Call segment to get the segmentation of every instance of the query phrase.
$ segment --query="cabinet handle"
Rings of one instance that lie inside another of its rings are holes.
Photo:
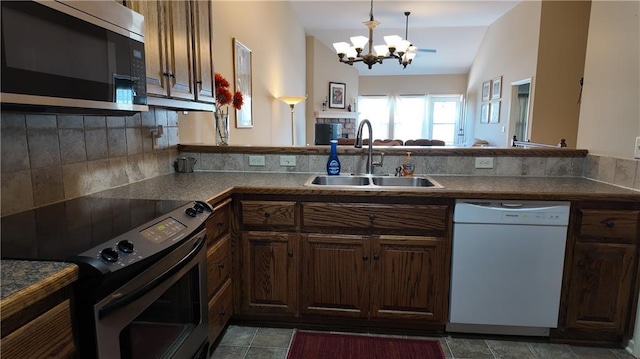
[[[609,228],[613,228],[615,224],[614,223],[613,221],[606,221],[605,224],[606,227]]]
[[[199,81],[196,81],[196,85],[197,84],[201,85],[203,83],[200,79]]]
[[[378,254],[374,254],[373,259],[377,261],[378,259],[379,261],[379,257],[380,258]]]
[[[225,266],[224,262],[220,263],[217,265],[220,269],[223,269]]]
[[[586,266],[586,265],[583,261],[579,261],[577,264],[578,267],[582,268]]]
[[[224,317],[226,313],[225,310],[221,310],[219,314],[221,317]]]
[[[171,73],[169,73],[169,77],[174,78],[175,78],[175,74]]]
[[[374,214],[370,214],[369,217],[369,219],[372,223],[376,218],[376,216]]]
[[[224,223],[220,222],[218,222],[217,225],[220,229],[221,228],[224,226]]]
[[[293,258],[294,255],[293,252],[288,252],[287,254],[289,258]]]
[[[270,213],[269,212],[265,212],[264,215],[265,218],[269,218],[270,217]]]
[[[169,77],[170,77],[170,73],[166,72],[162,74],[164,75],[162,76]]]
[[[363,261],[367,261],[368,260],[368,256],[364,255],[362,258]]]

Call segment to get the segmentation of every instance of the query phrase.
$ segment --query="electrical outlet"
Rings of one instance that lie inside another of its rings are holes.
[[[640,158],[640,136],[638,137],[636,137],[635,144],[634,157],[636,158]]]
[[[282,155],[284,156],[280,156],[280,166],[296,166],[296,158],[295,156],[287,155]]]
[[[249,156],[249,166],[265,166],[265,156]]]
[[[475,159],[475,168],[480,169],[489,169],[493,168],[493,164],[494,160],[492,157],[479,157]]]

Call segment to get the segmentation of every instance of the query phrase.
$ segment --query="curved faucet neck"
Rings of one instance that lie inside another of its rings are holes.
[[[373,167],[373,163],[372,144],[373,144],[372,127],[370,121],[365,119],[360,122],[357,132],[356,139],[354,145],[355,148],[362,148],[363,140],[362,135],[364,125],[366,124],[368,128],[369,141],[368,144],[368,150],[366,166],[366,174],[372,174]]]

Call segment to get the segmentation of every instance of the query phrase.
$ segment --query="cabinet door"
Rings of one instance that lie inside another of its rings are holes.
[[[301,291],[302,314],[358,317],[367,317],[369,308],[369,236],[308,234],[303,236],[302,264],[303,262]]]
[[[299,285],[297,278],[297,270],[298,262],[296,235],[291,233],[273,232],[243,232],[243,276],[242,311],[248,313],[264,313],[295,314],[297,310],[297,289]]]
[[[619,334],[623,333],[625,324],[625,316],[630,309],[630,291],[635,258],[635,245],[621,244],[576,243],[568,303],[567,324],[568,328],[580,328],[604,331]]]
[[[211,1],[192,1],[193,15],[194,27],[193,25],[194,37],[194,63],[196,98],[197,101],[213,103],[215,100],[212,55],[212,22]]]
[[[372,252],[372,268],[371,317],[389,318],[420,319],[434,321],[442,324],[446,323],[446,312],[448,292],[445,258],[444,238],[435,237],[395,236],[383,235],[373,241]]]
[[[189,1],[180,0],[178,1],[169,1],[163,2],[166,8],[167,30],[167,48],[169,84],[169,97],[178,98],[194,100],[193,79],[192,52],[192,37]]]
[[[137,0],[131,1],[129,0],[125,2],[129,8],[143,15],[145,22],[145,57],[147,92],[149,94],[164,96],[168,95],[168,87],[167,67],[166,48],[165,15],[164,8],[160,2],[156,1]]]

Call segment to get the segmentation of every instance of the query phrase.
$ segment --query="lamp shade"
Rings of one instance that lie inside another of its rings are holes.
[[[351,37],[350,39],[353,45],[356,49],[363,49],[365,45],[368,41],[368,38],[364,36],[354,36],[356,37]]]
[[[307,96],[281,96],[283,97],[279,97],[278,99],[288,104],[289,105],[295,105],[305,100]]]
[[[350,45],[346,42],[336,42],[338,43],[333,43],[333,46],[338,54],[346,54],[347,51]]]

